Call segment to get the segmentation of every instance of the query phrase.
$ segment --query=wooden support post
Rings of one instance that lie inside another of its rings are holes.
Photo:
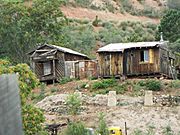
[[[125,121],[125,135],[127,135],[127,125]]]
[[[53,84],[55,84],[56,71],[54,70],[56,70],[55,67],[55,59],[53,59],[53,76],[54,80],[53,78]]]

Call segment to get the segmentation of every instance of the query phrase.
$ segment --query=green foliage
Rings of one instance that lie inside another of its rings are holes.
[[[180,1],[178,0],[168,0],[168,7],[171,9],[175,9],[179,10],[180,8]]]
[[[125,21],[127,22],[122,22],[117,26],[116,26],[112,23],[107,22],[103,22],[104,29],[100,30],[98,35],[98,39],[103,42],[107,44],[111,43],[126,42],[132,42],[149,41],[153,41],[155,40],[156,30],[156,25],[150,23],[146,24],[143,24],[139,22],[135,22]]]
[[[43,123],[45,121],[42,111],[41,111],[33,106],[31,105],[26,105],[22,107],[23,122],[24,130],[25,128],[25,133],[26,135],[30,135],[37,134],[43,130],[41,123]]]
[[[40,87],[39,85],[41,91],[44,92],[46,89],[46,84],[44,83],[40,83]]]
[[[172,80],[169,86],[169,87],[173,88],[177,88],[175,89],[180,88],[180,80],[173,80],[173,82]]]
[[[143,88],[144,90],[144,87],[139,85],[140,84],[133,84],[133,91],[132,95],[135,96],[142,96],[144,93]]]
[[[68,110],[69,114],[73,115],[78,114],[79,111],[82,103],[81,104],[81,100],[78,94],[71,94],[67,97],[66,102],[66,103]]]
[[[66,129],[64,134],[62,135],[89,135],[88,131],[83,124],[84,123],[78,122],[71,122],[73,123],[69,123],[67,129]]]
[[[96,130],[97,133],[101,135],[109,135],[109,133],[107,125],[105,121],[105,117],[104,119],[105,115],[102,113],[100,113],[99,116],[98,126]]]
[[[58,92],[60,90],[56,87],[51,87],[53,88],[50,88],[51,93]]]
[[[111,79],[104,79],[101,81],[94,82],[92,85],[92,89],[97,89],[95,90],[100,89],[111,87],[117,84],[117,81],[113,78]]]
[[[174,135],[174,133],[170,126],[171,125],[167,125],[164,129],[163,133],[165,134],[163,135]]]
[[[39,82],[38,81],[34,73],[32,72],[27,64],[18,64],[15,66],[7,66],[10,65],[8,61],[0,60],[0,63],[5,63],[3,67],[2,65],[0,68],[0,74],[7,73],[17,73],[19,77],[19,81],[20,93],[21,100],[22,110],[23,126],[25,134],[27,135],[38,134],[36,133],[43,131],[41,123],[43,123],[45,119],[44,118],[43,114],[40,110],[29,104],[28,105],[28,100],[32,93],[31,90],[37,86]]]
[[[64,77],[60,79],[59,80],[59,84],[65,84],[69,82],[73,81],[73,79],[68,77]]]
[[[92,23],[94,27],[95,25],[97,27],[99,23],[100,20],[99,20],[97,15],[95,19]]]
[[[60,3],[61,5],[61,0],[53,0],[49,1],[45,0],[34,0],[32,6],[30,7],[24,5],[26,4],[19,2],[5,1],[1,1],[0,6],[0,26],[1,24],[0,31],[0,39],[1,43],[0,47],[2,48],[1,52],[4,52],[0,54],[0,57],[8,56],[14,63],[22,62],[26,62],[28,61],[27,56],[27,52],[35,47],[36,47],[37,43],[41,43],[45,42],[50,43],[56,43],[62,39],[62,31],[61,27],[65,25],[66,21],[62,13],[59,8]]]
[[[91,4],[92,0],[75,0],[75,1],[77,4],[78,5],[82,7],[89,7]]]
[[[180,35],[180,20],[179,22],[180,15],[180,11],[178,10],[168,10],[161,20],[159,28],[159,31],[158,35],[160,35],[159,33],[162,32],[163,32],[163,36],[165,40],[169,40],[171,42],[175,42],[179,39]]]
[[[64,36],[63,42],[67,43],[66,44],[65,47],[72,48],[74,50],[78,50],[76,51],[81,52],[85,54],[88,54],[88,56],[92,57],[92,53],[91,52],[95,47],[96,43],[96,39],[95,34],[93,30],[93,27],[89,25],[76,26],[79,24],[74,24],[73,26],[73,23],[71,27],[71,25],[68,26],[63,28],[63,32]]]
[[[161,81],[153,79],[149,79],[146,83],[147,90],[148,89],[154,91],[160,91],[162,87],[162,85]]]
[[[115,90],[117,94],[124,94],[127,90],[127,85],[125,84],[120,84],[122,85],[118,85],[114,87],[114,91]]]

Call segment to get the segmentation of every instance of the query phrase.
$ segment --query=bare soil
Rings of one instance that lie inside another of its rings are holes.
[[[81,111],[79,115],[74,115],[76,116],[71,115],[45,112],[46,123],[53,123],[55,119],[56,123],[62,123],[66,122],[68,117],[72,121],[81,121],[88,127],[94,128],[98,126],[98,116],[101,111],[105,114],[106,121],[109,127],[113,126],[117,126],[122,128],[124,133],[124,123],[127,122],[128,131],[128,135],[134,135],[136,130],[141,130],[145,135],[150,129],[157,135],[165,135],[164,131],[167,126],[170,126],[174,133],[178,135],[180,131],[179,126],[180,128],[180,106],[169,106],[171,107],[163,106],[154,106],[148,107],[144,106],[142,102],[145,97],[134,97],[125,94],[125,95],[117,95],[118,100],[121,104],[115,107],[108,107],[104,104],[100,105],[94,104],[82,104],[83,111]],[[91,80],[81,80],[77,81],[73,81],[63,85],[55,85],[57,86],[50,85],[46,88],[49,90],[53,87],[58,87],[59,91],[58,91],[52,95],[56,96],[58,94],[66,94],[75,92],[82,84],[86,83],[90,84],[98,80],[89,81]],[[164,95],[168,94],[175,95],[180,95],[180,89],[165,89],[159,92],[154,92],[154,95]],[[84,89],[80,91],[86,95],[92,96],[92,93],[88,89]],[[163,83],[166,84],[172,80],[162,80]],[[55,100],[50,102],[50,105],[56,104],[57,105]],[[137,81],[140,79],[134,79],[130,81]],[[37,93],[40,90],[36,89],[36,90]]]
[[[99,19],[106,21],[115,21],[119,22],[126,21],[136,21],[149,22],[157,24],[161,21],[158,19],[149,18],[144,16],[133,16],[127,13],[123,14],[119,13],[114,13],[106,11],[99,11],[85,8],[77,7],[76,8],[72,7],[61,7],[62,12],[69,18],[80,19],[84,20],[82,19],[92,20],[90,21],[95,20],[95,19],[97,15]]]

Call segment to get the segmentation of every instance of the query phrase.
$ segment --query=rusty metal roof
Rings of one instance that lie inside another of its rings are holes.
[[[97,52],[122,52],[126,49],[135,48],[152,47],[159,46],[164,45],[162,44],[167,43],[167,41],[161,42],[157,41],[159,42],[139,42],[123,43],[112,43],[100,48],[99,48]]]

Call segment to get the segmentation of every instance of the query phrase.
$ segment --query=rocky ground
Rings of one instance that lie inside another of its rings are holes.
[[[150,133],[155,133],[155,135],[164,135],[164,132],[167,127],[170,127],[174,133],[178,135],[179,131],[180,121],[180,106],[173,106],[175,107],[169,106],[170,107],[159,105],[155,105],[151,107],[146,107],[143,105],[144,97],[134,97],[122,95],[117,95],[117,100],[118,102],[116,107],[108,107],[107,102],[108,98],[107,95],[101,95],[99,94],[95,96],[90,96],[86,94],[82,94],[80,93],[82,101],[82,108],[80,114],[75,116],[68,115],[67,108],[65,104],[65,101],[68,94],[62,94],[52,95],[47,97],[41,101],[36,104],[36,106],[44,110],[46,118],[46,123],[51,123],[54,119],[57,123],[66,122],[67,117],[68,118],[73,121],[77,121],[81,120],[88,127],[93,127],[91,128],[97,127],[98,115],[102,111],[106,116],[106,121],[109,127],[112,126],[116,126],[120,127],[124,130],[124,125],[127,121],[128,135],[133,135],[141,130],[143,134]]]

